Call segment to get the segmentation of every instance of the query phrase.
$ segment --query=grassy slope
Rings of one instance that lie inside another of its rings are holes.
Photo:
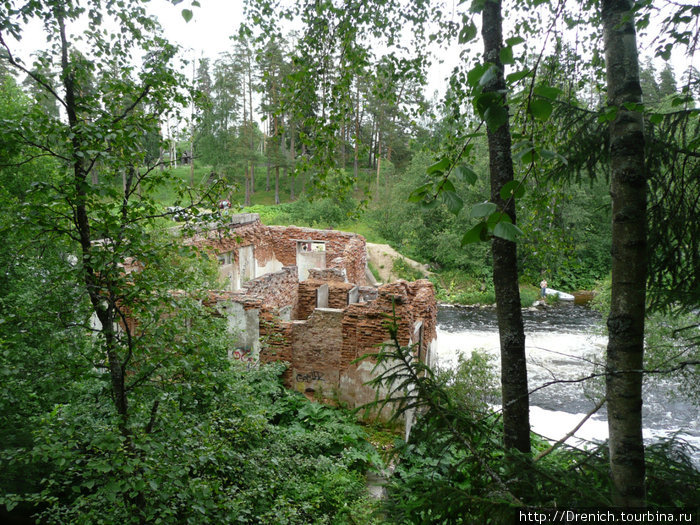
[[[266,182],[266,168],[262,166],[256,170],[256,192],[251,194],[251,207],[241,207],[241,211],[259,213],[264,224],[274,225],[291,225],[333,229],[357,233],[363,236],[368,242],[384,244],[390,244],[373,229],[371,222],[366,221],[363,214],[334,225],[321,221],[303,221],[291,210],[289,206],[300,206],[304,203],[290,203],[289,180],[280,180],[280,199],[282,204],[278,206],[274,204],[274,171],[271,175],[271,190],[265,190]],[[439,301],[447,303],[466,304],[493,304],[495,300],[490,281],[481,282],[456,270],[444,270],[435,274],[431,279],[435,286]],[[190,182],[190,166],[181,166],[170,170],[175,182],[159,188],[155,196],[165,207],[175,204],[177,200],[177,184],[188,186]],[[196,189],[204,187],[208,181],[212,168],[195,164],[194,177]],[[528,306],[537,299],[538,289],[531,285],[525,284],[521,286],[522,306]],[[244,199],[241,181],[236,181],[238,185],[237,191],[230,192],[230,199],[234,206],[242,206]],[[406,279],[415,279],[417,275],[399,270],[399,275]],[[301,180],[295,181],[297,196],[301,189]],[[215,199],[228,198],[228,194],[220,194]],[[360,190],[357,197],[365,194]]]

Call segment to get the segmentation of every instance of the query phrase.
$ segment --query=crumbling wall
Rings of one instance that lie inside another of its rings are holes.
[[[428,362],[436,336],[437,307],[432,283],[424,280],[413,282],[399,281],[376,288],[365,286],[366,253],[364,238],[355,234],[326,230],[262,225],[252,213],[223,231],[208,232],[193,241],[218,253],[231,253],[230,258],[239,263],[239,247],[254,246],[255,265],[264,269],[284,264],[281,269],[256,278],[242,285],[241,290],[223,295],[219,300],[228,301],[229,326],[245,336],[239,336],[238,347],[249,347],[255,337],[260,362],[285,361],[290,364],[282,379],[287,386],[309,394],[331,397],[354,407],[371,402],[375,397],[375,390],[365,384],[376,376],[374,359],[353,362],[363,355],[376,352],[390,337],[386,324],[390,315],[395,311],[399,343],[403,345],[416,344],[415,356]],[[300,243],[308,241],[323,242],[326,268],[308,270],[308,279],[298,282],[297,253]]]
[[[340,349],[342,344],[342,324],[343,310],[318,307],[309,317],[306,321],[292,321],[292,342],[293,354],[291,365],[292,386],[297,390],[308,393],[317,393],[328,396],[336,389],[340,379],[341,361]]]
[[[326,268],[324,269],[310,269],[308,278],[310,279],[323,281],[326,282],[345,282],[347,281],[345,273],[342,269],[336,268]]]
[[[297,280],[296,267],[285,267],[278,272],[271,273],[246,283],[241,291],[210,293],[210,301],[215,304],[220,314],[226,317],[231,341],[230,349],[233,357],[249,360],[258,360],[262,343],[265,343],[265,337],[270,332],[262,327],[268,318],[280,318],[284,316],[286,311],[291,311],[296,302],[297,288]]]
[[[374,400],[375,390],[365,384],[375,376],[374,359],[366,359],[358,363],[352,362],[365,354],[377,352],[382,344],[391,341],[386,324],[388,315],[395,311],[397,319],[399,344],[404,345],[418,343],[414,354],[422,359],[429,359],[431,346],[436,337],[436,317],[437,309],[432,283],[423,280],[410,283],[402,281],[381,286],[374,301],[347,304],[348,292],[356,288],[351,284],[337,281],[326,282],[316,279],[299,283],[298,310],[301,319],[288,322],[272,319],[267,334],[276,334],[276,340],[261,351],[261,361],[287,360],[291,366],[283,378],[287,386],[306,393],[322,391],[326,397],[331,391],[337,399],[355,408]],[[328,285],[330,308],[314,308],[316,301],[316,289]],[[334,309],[331,305],[341,303],[342,307]],[[390,416],[389,409],[383,416]]]
[[[296,264],[296,241],[300,240],[317,241],[325,242],[326,262],[327,268],[336,268],[345,271],[347,281],[359,284],[367,284],[364,273],[367,261],[366,244],[364,238],[357,234],[332,230],[319,230],[308,228],[302,228],[294,226],[268,226],[269,230],[276,240],[274,253],[277,258],[286,264]],[[290,263],[285,261],[295,261]]]
[[[239,294],[259,299],[264,307],[276,309],[280,309],[288,307],[292,307],[296,304],[297,300],[298,287],[297,270],[296,266],[287,266],[276,272],[269,273],[248,282],[244,284]]]
[[[188,241],[199,246],[211,249],[215,254],[231,253],[231,263],[239,268],[239,247],[254,246],[254,256],[256,264],[256,277],[272,271],[276,271],[285,266],[297,266],[297,242],[301,240],[325,242],[326,266],[344,272],[344,280],[361,285],[366,285],[365,270],[367,262],[366,244],[364,238],[357,234],[332,230],[320,230],[290,226],[266,226],[261,223],[257,214],[232,215],[231,223],[223,227],[200,232]]]
[[[337,281],[326,281],[318,279],[309,279],[299,283],[297,304],[294,316],[295,319],[307,319],[317,306],[317,290],[322,286],[328,285],[328,308],[342,309],[348,306],[348,297],[349,293],[355,286],[354,284]]]

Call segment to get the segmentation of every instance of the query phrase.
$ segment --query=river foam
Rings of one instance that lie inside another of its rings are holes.
[[[601,373],[600,364],[604,358],[607,337],[601,335],[599,316],[585,307],[577,306],[567,306],[543,311],[524,311],[529,389],[535,390],[547,383],[555,383],[532,393],[530,399],[530,418],[533,431],[553,441],[561,439],[576,426],[604,395],[604,382],[602,377],[579,380]],[[469,356],[475,350],[494,356],[496,371],[500,374],[500,347],[494,309],[441,308],[438,317],[436,365],[442,368],[453,368],[457,366],[459,355]],[[675,434],[700,450],[700,418],[697,407],[675,395],[675,385],[670,380],[667,385],[644,384],[643,433],[645,440],[649,443]],[[581,446],[588,442],[602,442],[608,438],[606,413],[604,408],[585,422],[567,444]],[[693,458],[700,467],[700,451]],[[555,384],[556,380],[572,381]]]

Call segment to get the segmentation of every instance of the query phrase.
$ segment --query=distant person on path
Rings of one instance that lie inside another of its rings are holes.
[[[546,290],[548,286],[546,279],[543,279],[540,284],[542,298],[545,298],[546,294]]]

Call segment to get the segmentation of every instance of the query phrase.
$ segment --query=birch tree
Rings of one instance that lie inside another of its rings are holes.
[[[647,175],[645,167],[645,146],[643,114],[637,109],[642,100],[632,0],[602,0],[601,5],[607,76],[608,105],[616,110],[616,115],[610,126],[610,162],[612,209],[612,287],[611,308],[607,323],[609,334],[606,384],[607,392],[610,459],[611,473],[615,489],[614,500],[617,505],[640,508],[645,502],[645,477],[644,448],[642,436],[642,380],[647,267],[646,196]]]

